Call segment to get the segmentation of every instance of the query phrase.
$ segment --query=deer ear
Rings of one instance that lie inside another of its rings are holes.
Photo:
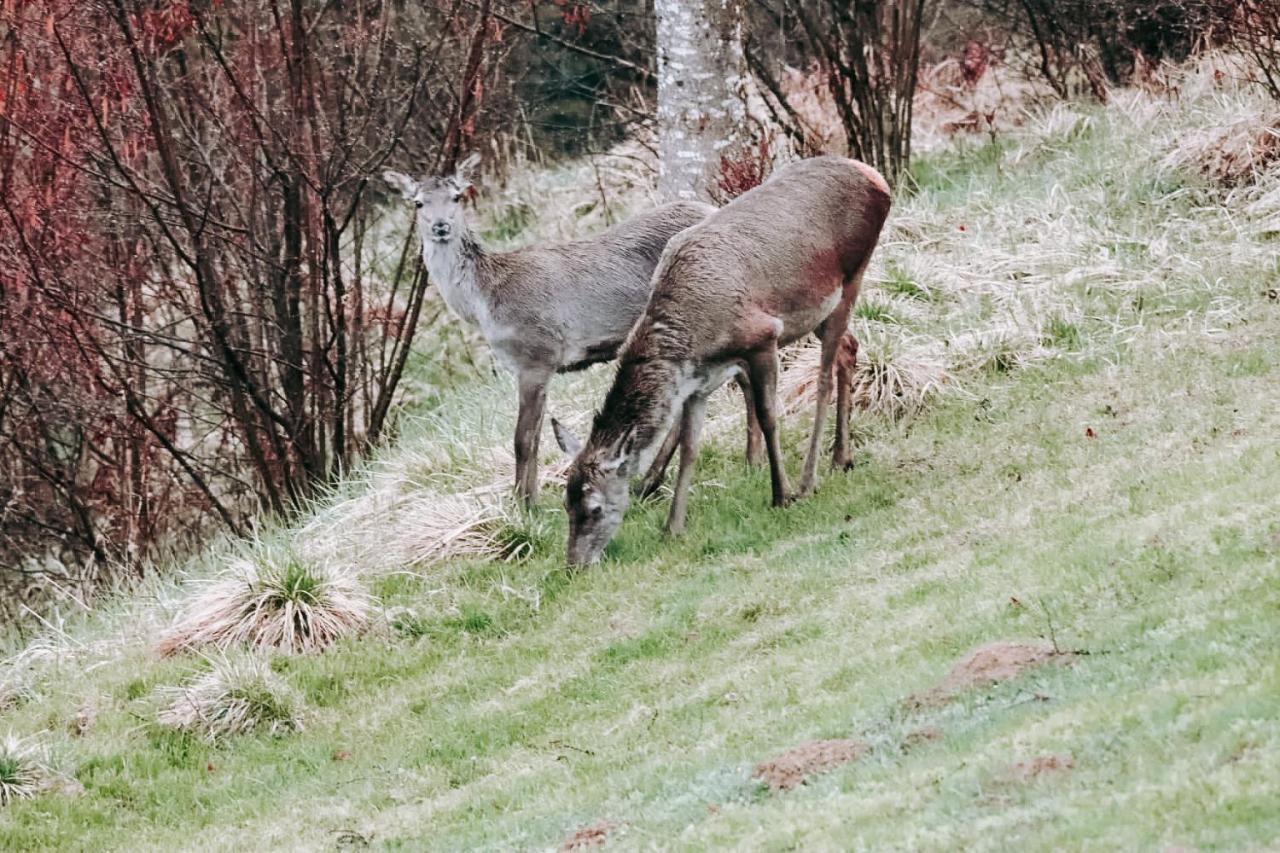
[[[456,165],[456,176],[461,181],[468,181],[471,175],[473,175],[481,161],[481,155],[477,152],[473,152]]]
[[[383,179],[394,188],[400,191],[403,196],[408,200],[412,200],[416,194],[419,188],[418,182],[403,173],[388,170],[383,172]]]
[[[576,457],[582,450],[582,442],[566,427],[554,417],[551,420],[554,435],[561,450],[566,454],[572,457]]]
[[[471,199],[475,194],[474,186],[471,178],[480,162],[480,156],[478,152],[474,152],[457,164],[452,181],[460,197]]]

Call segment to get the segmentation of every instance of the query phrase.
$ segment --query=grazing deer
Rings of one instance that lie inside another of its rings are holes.
[[[462,163],[455,174],[415,180],[399,172],[385,171],[382,177],[416,206],[423,256],[430,277],[450,309],[465,322],[478,326],[500,364],[518,378],[519,406],[514,443],[516,491],[528,505],[536,498],[538,441],[545,407],[547,385],[553,375],[613,359],[649,299],[652,273],[669,239],[704,218],[715,208],[696,202],[674,202],[636,216],[591,238],[552,247],[530,247],[503,253],[486,251],[468,228],[462,205],[472,185],[466,174],[479,161],[475,154]],[[746,385],[749,421],[748,458],[758,455],[759,433]]]
[[[798,496],[808,495],[815,488],[817,462],[833,380],[841,384],[834,464],[847,465],[849,387],[856,342],[847,331],[849,315],[890,206],[889,188],[879,173],[866,164],[833,155],[793,163],[670,241],[656,270],[649,305],[624,346],[614,382],[597,416],[585,448],[557,421],[552,424],[562,449],[576,457],[568,476],[565,501],[569,519],[568,560],[573,566],[597,561],[619,527],[629,502],[628,476],[643,469],[670,430],[678,425],[681,454],[674,497],[665,527],[674,535],[684,529],[689,488],[708,395],[738,370],[747,371],[770,462],[774,506],[786,505],[792,498],[778,437],[776,390],[778,349],[814,331],[822,342],[815,417]]]

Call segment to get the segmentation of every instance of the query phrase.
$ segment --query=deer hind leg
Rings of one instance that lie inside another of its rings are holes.
[[[684,531],[690,487],[698,450],[700,435],[705,418],[706,398],[696,394],[685,402],[679,428],[680,460],[674,494],[665,527],[668,534],[679,535]]]
[[[637,498],[646,499],[656,494],[664,480],[666,470],[680,442],[683,417],[680,417],[673,425],[636,491]]]
[[[820,454],[827,410],[830,400],[837,353],[841,339],[846,333],[848,313],[848,306],[840,305],[817,329],[821,342],[821,351],[814,422],[799,490],[798,497],[805,497],[813,493],[816,486],[818,458]]]
[[[538,487],[537,457],[540,434],[546,400],[546,387],[550,377],[540,374],[526,373],[519,376],[519,407],[514,442],[514,452],[516,464],[515,487],[517,495],[527,507],[532,505],[537,497]]]
[[[837,399],[836,409],[837,415],[835,438],[832,457],[832,466],[834,470],[849,470],[852,466],[849,448],[849,433],[854,375],[857,363],[858,343],[852,332],[846,331],[839,341],[835,361],[835,375]]]
[[[743,396],[745,405],[747,429],[746,444],[746,461],[749,466],[757,466],[764,461],[763,437],[754,399],[754,393],[749,375],[745,372],[740,372],[734,379]]]
[[[786,506],[792,498],[778,435],[776,388],[778,365],[776,344],[772,342],[749,355],[748,365],[756,409],[765,444],[770,467],[772,486],[772,504],[776,507]]]

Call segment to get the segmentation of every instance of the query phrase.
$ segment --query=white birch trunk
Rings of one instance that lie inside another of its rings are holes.
[[[718,171],[721,152],[744,136],[746,72],[741,40],[741,0],[655,0],[658,60],[658,118],[660,166],[659,190],[664,199],[709,199],[708,189]]]

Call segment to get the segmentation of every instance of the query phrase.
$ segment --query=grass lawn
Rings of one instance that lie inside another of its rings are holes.
[[[1213,102],[1153,106],[1120,98],[1121,106],[1048,115],[1025,137],[928,157],[920,168],[921,191],[898,211],[856,329],[869,346],[952,347],[953,385],[911,418],[856,415],[857,467],[824,477],[816,497],[783,511],[768,508],[768,471],[743,466],[736,432],[710,444],[700,459],[686,537],[661,537],[665,500],[634,507],[603,565],[571,575],[563,570],[564,524],[558,490],[548,485],[534,514],[513,528],[533,554],[523,561],[465,560],[367,574],[382,616],[370,631],[317,655],[271,657],[271,667],[304,707],[302,732],[208,741],[158,725],[156,691],[206,666],[195,654],[160,660],[128,616],[150,605],[145,597],[78,621],[0,719],[0,729],[40,739],[72,789],[0,806],[0,849],[550,848],[591,824],[617,849],[1269,848],[1280,836],[1280,318],[1276,231],[1190,174],[1152,167],[1150,150],[1213,111]],[[1041,642],[1070,653],[1007,680],[962,691],[946,701],[919,701],[969,649],[998,640]],[[444,432],[505,441],[511,400],[505,382],[481,380],[463,393],[483,428],[429,412],[379,464],[425,457]],[[778,794],[751,779],[753,766],[807,740],[850,737],[869,747],[858,759]],[[598,393],[607,370],[556,390],[560,407]],[[808,414],[788,418],[789,459],[798,471]]]

